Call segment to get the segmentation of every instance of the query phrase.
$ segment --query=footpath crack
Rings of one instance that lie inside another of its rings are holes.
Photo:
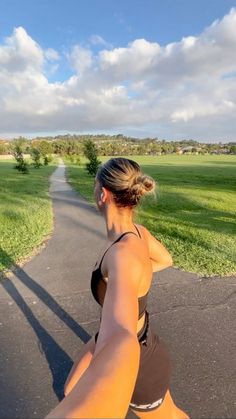
[[[205,310],[218,308],[222,308],[227,305],[228,309],[229,308],[228,304],[230,300],[232,300],[234,296],[235,294],[236,296],[236,291],[234,291],[223,300],[217,303],[211,304],[203,304],[187,305],[181,304],[172,306],[172,307],[166,310],[161,310],[157,312],[151,313],[150,314],[151,318],[152,317],[159,314],[166,313],[179,310],[182,309],[192,309],[204,311]]]

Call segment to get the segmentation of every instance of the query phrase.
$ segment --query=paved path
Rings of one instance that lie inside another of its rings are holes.
[[[22,268],[18,268],[10,278],[0,282],[0,335],[1,339],[0,364],[0,418],[43,418],[56,404],[62,395],[63,384],[71,366],[74,353],[98,330],[100,310],[90,293],[90,275],[105,236],[105,223],[95,208],[75,193],[65,181],[64,166],[60,165],[52,176],[50,192],[53,201],[54,221],[54,230],[51,238],[41,252]],[[177,403],[191,414],[191,419],[210,418],[236,418],[235,375],[236,356],[235,345],[236,332],[235,315],[236,277],[224,278],[200,278],[195,275],[182,272],[174,268],[169,268],[154,276],[148,304],[151,326],[167,342],[174,364],[172,383],[172,394]],[[134,418],[133,413],[128,413],[127,418]]]

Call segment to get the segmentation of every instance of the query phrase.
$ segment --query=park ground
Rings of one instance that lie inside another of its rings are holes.
[[[56,404],[62,397],[63,384],[73,361],[75,354],[90,337],[95,334],[99,326],[100,309],[92,297],[90,287],[90,275],[105,237],[105,224],[94,205],[70,188],[65,178],[65,167],[61,164],[50,179],[50,194],[44,200],[52,199],[53,227],[50,238],[38,254],[25,264],[17,265],[12,273],[0,281],[0,320],[1,341],[0,364],[0,386],[5,390],[0,392],[0,418],[43,418]],[[174,399],[179,406],[188,412],[192,419],[224,418],[234,418],[236,409],[234,380],[236,360],[234,346],[236,326],[235,294],[236,276],[217,276],[208,277],[186,272],[178,268],[172,267],[154,275],[148,302],[151,328],[167,343],[172,360],[173,366],[171,390]],[[126,418],[135,418],[130,411]],[[15,263],[8,254],[8,261]]]

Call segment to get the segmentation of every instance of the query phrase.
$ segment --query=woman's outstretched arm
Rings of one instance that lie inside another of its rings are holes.
[[[140,355],[140,348],[137,336],[138,306],[138,290],[140,278],[142,274],[142,266],[139,258],[126,248],[123,243],[118,242],[108,251],[109,255],[107,259],[108,283],[102,313],[101,325],[96,346],[95,352],[89,366],[67,397],[48,415],[46,419],[73,418],[125,418],[130,402],[137,377]]]
[[[81,377],[85,371],[88,367],[92,359],[93,355],[94,354],[96,345],[94,336],[87,343],[83,345],[82,349],[80,349],[79,353],[75,360],[74,364],[68,376],[64,386],[64,395],[67,396]]]
[[[125,331],[120,331],[120,333],[116,333],[91,362],[89,366],[67,397],[65,397],[62,401],[47,417],[47,419],[74,418],[125,418],[136,380],[139,363],[139,345],[136,338]]]

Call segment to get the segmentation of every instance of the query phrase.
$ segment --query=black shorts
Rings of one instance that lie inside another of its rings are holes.
[[[170,358],[166,346],[152,330],[149,323],[149,314],[146,310],[145,322],[142,328],[137,335],[140,345],[140,358],[138,374],[130,403],[130,408],[139,411],[150,411],[156,409],[162,403],[167,390],[169,389],[171,371]],[[98,338],[98,331],[95,336],[95,342]]]
[[[138,373],[133,393],[130,404],[130,408],[139,411],[150,411],[156,409],[162,403],[167,390],[169,389],[171,371],[170,358],[166,346],[152,330],[149,324],[149,315],[146,311],[146,317],[144,326],[138,335],[141,350],[140,355],[140,361]]]

